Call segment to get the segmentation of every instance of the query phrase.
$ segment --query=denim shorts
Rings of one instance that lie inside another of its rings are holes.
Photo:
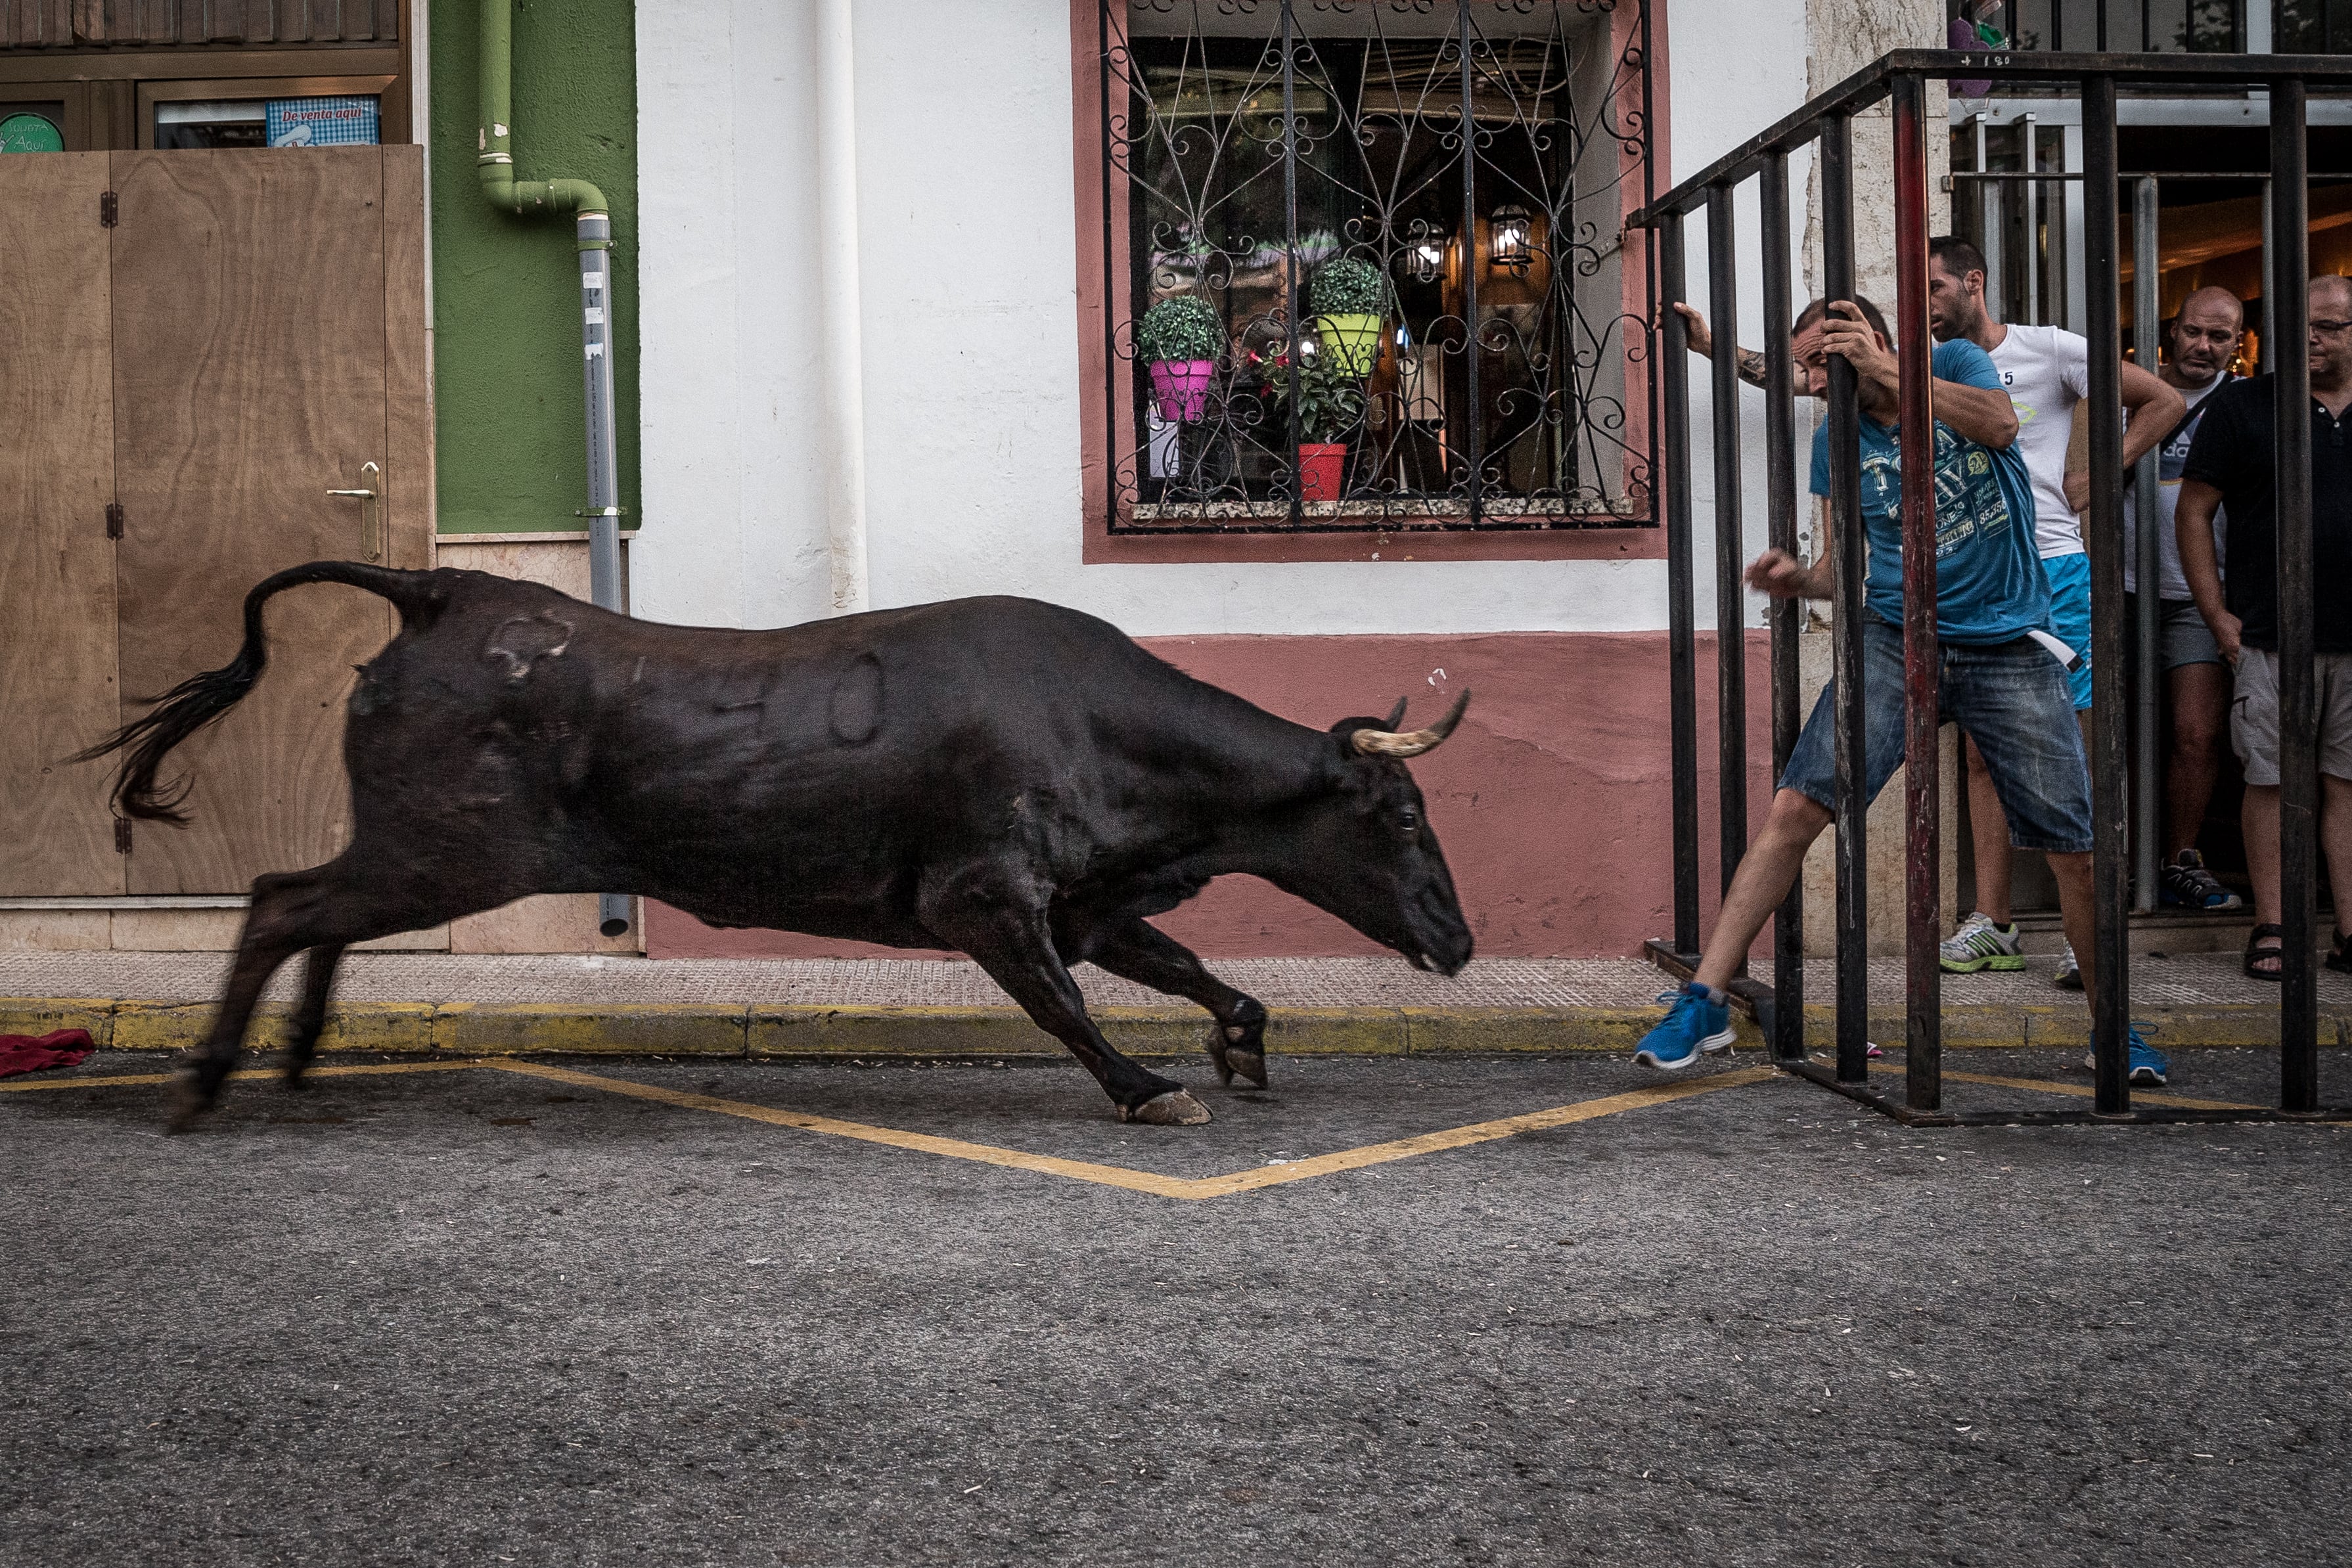
[[[2090,781],[2066,671],[2046,649],[2027,638],[1989,647],[1942,643],[1939,712],[1974,739],[2000,800],[2014,847],[2049,852],[2088,852],[2094,847]],[[1902,632],[1874,614],[1864,616],[1864,787],[1873,800],[1904,760],[1906,742]],[[1799,791],[1826,809],[1835,810],[1834,685],[1824,688],[1791,754],[1780,787]]]

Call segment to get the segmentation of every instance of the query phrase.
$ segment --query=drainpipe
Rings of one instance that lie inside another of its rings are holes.
[[[511,0],[483,0],[480,11],[478,173],[484,195],[495,208],[524,217],[567,212],[574,216],[581,298],[588,503],[583,513],[589,524],[593,601],[601,608],[623,612],[617,469],[607,255],[611,238],[610,205],[598,187],[581,180],[519,181],[514,177],[511,125]],[[633,910],[627,894],[601,894],[598,923],[604,936],[618,936],[629,930]]]
[[[830,607],[835,615],[864,612],[868,597],[862,386],[862,352],[853,45],[850,0],[821,0],[817,18],[817,135],[820,255],[820,314],[825,393],[826,483]]]

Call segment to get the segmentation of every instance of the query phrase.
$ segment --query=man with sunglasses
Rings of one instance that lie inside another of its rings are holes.
[[[2279,851],[2277,509],[2273,480],[2276,421],[2273,379],[2266,376],[2232,382],[2212,394],[2184,465],[2176,527],[2183,575],[2223,657],[2234,669],[2231,740],[2245,768],[2247,787],[2242,820],[2258,921],[2242,963],[2248,976],[2274,981],[2283,974]],[[2345,902],[2352,897],[2352,443],[2345,427],[2352,404],[2352,279],[2327,275],[2310,280],[2307,352],[2312,396],[2312,596],[2321,795],[2320,838],[2340,912],[2327,967],[2352,970],[2340,925]],[[2219,507],[2227,507],[2230,561],[2226,587],[2215,554],[2212,524]]]

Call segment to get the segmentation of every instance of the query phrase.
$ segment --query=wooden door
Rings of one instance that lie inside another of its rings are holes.
[[[66,765],[63,758],[100,739],[121,721],[116,664],[114,546],[107,535],[106,507],[112,497],[113,423],[108,283],[108,232],[99,219],[110,172],[105,152],[0,156],[0,893],[31,895],[121,894],[126,877],[106,800],[107,770],[97,765]]]
[[[424,398],[420,163],[415,147],[113,152],[118,222],[111,237],[115,486],[125,516],[117,559],[120,683],[126,699],[149,697],[236,654],[246,593],[269,572],[317,559],[367,559],[370,524],[363,503],[328,491],[368,487],[384,495],[379,559],[421,567],[430,554],[429,415]],[[129,850],[128,892],[143,894],[241,893],[258,873],[312,865],[331,858],[348,839],[348,801],[341,753],[344,706],[357,664],[373,655],[397,626],[388,604],[353,589],[313,585],[278,597],[267,612],[270,662],[255,692],[216,725],[179,747],[172,762],[194,780],[185,831],[140,824]]]

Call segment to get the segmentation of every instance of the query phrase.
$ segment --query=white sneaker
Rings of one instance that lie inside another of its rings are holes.
[[[2055,984],[2061,988],[2077,991],[2084,989],[2078,962],[2069,942],[2064,946],[2061,961],[2054,977]]]
[[[2021,941],[2013,922],[2007,929],[1995,925],[1982,912],[1971,912],[1954,935],[1938,945],[1940,968],[1954,973],[1974,973],[1981,970],[2015,971],[2025,968]]]

